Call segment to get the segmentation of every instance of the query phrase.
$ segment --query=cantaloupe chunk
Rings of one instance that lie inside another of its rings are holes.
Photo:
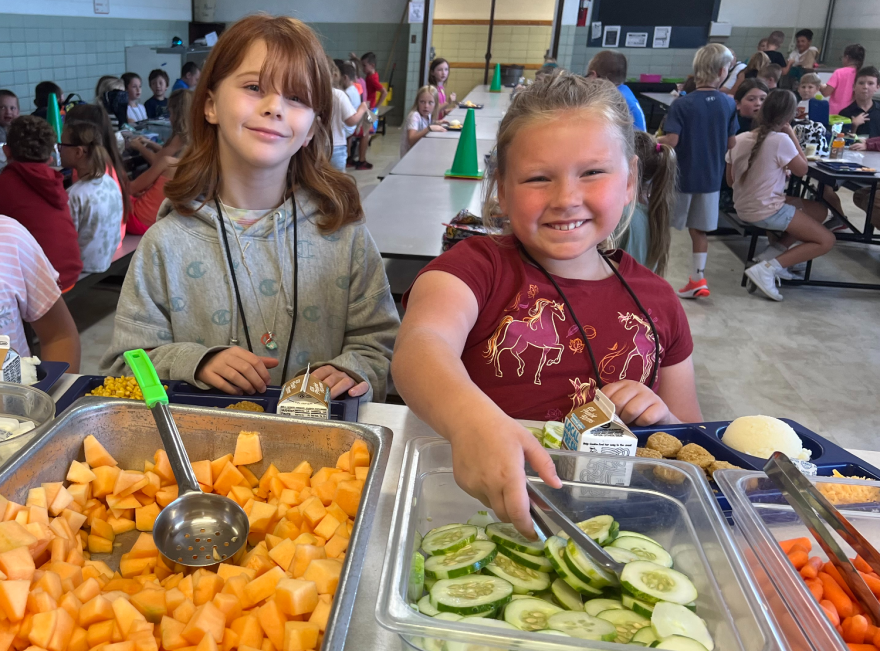
[[[173,618],[187,625],[191,620],[196,610],[195,606],[191,599],[185,597],[185,600],[178,605],[172,612]]]
[[[363,482],[356,480],[350,481],[340,482],[337,487],[336,495],[334,496],[334,500],[347,515],[353,518],[356,516],[363,488]]]
[[[244,466],[238,468],[244,477],[244,479],[248,486],[252,488],[256,488],[259,484],[259,480],[256,476],[251,470]]]
[[[110,643],[113,638],[114,628],[116,625],[114,620],[107,620],[91,624],[87,630],[87,641],[90,648],[93,648],[99,645]]]
[[[213,481],[216,482],[216,480],[227,464],[233,460],[233,456],[230,452],[220,457],[211,461],[212,475]]]
[[[88,549],[90,553],[112,553],[113,549],[113,544],[111,541],[101,537],[93,535],[88,535]]]
[[[189,642],[181,635],[185,628],[185,624],[167,616],[162,618],[160,626],[161,647],[167,651],[174,651],[189,646]]]
[[[65,518],[72,532],[77,533],[85,523],[87,519],[86,516],[81,513],[76,512],[68,508],[61,513],[61,516]]]
[[[157,557],[159,553],[152,535],[148,533],[141,533],[138,537],[128,554],[133,558],[144,558]]]
[[[350,470],[350,452],[346,451],[338,457],[336,464],[336,468],[346,471]]]
[[[37,543],[37,538],[33,535],[22,525],[14,521],[0,522],[0,553],[18,548],[23,546],[32,549],[36,547]]]
[[[220,647],[223,651],[232,651],[239,648],[240,644],[238,635],[228,627],[224,630],[224,637]]]
[[[115,534],[112,527],[108,522],[101,520],[97,520],[92,524],[90,534],[96,536],[104,538],[112,542],[115,541]]]
[[[215,573],[202,573],[196,580],[194,577],[193,600],[195,605],[198,606],[213,600],[214,596],[222,590],[224,580]]]
[[[101,594],[101,585],[94,577],[85,579],[81,585],[76,588],[73,593],[84,605],[96,597]],[[60,584],[60,576],[59,578],[59,586]]]
[[[175,478],[167,454],[164,449],[159,449],[154,455],[154,460],[155,464],[151,471],[158,475],[162,481],[163,485],[166,485],[175,483]]]
[[[87,464],[75,460],[72,461],[66,477],[67,481],[82,484],[86,484],[94,480],[97,476],[92,471]]]
[[[334,516],[327,514],[314,529],[314,534],[318,535],[326,539],[330,539],[338,528],[340,523]]]
[[[146,621],[145,616],[141,613],[126,599],[120,597],[112,601],[112,605],[116,622],[123,636],[127,636],[136,621]]]
[[[284,539],[269,551],[269,557],[282,569],[286,571],[290,567],[294,557],[296,549],[296,545],[291,539]]]
[[[305,520],[313,529],[326,515],[326,509],[318,497],[312,497],[305,501],[298,507]]]
[[[34,614],[31,628],[28,634],[28,639],[33,645],[47,649],[52,638],[58,619],[58,609],[46,612],[42,612]]]
[[[149,481],[143,472],[131,470],[122,470],[117,476],[112,493],[119,497],[124,497],[133,493],[139,490],[149,483]]]
[[[338,558],[341,554],[345,552],[349,544],[349,539],[338,535],[333,535],[327,542],[324,547],[326,553],[329,558]]]
[[[64,608],[60,608],[55,611],[57,618],[53,633],[47,647],[48,651],[66,651],[70,640],[76,627],[76,622],[72,616]]]
[[[218,609],[213,603],[209,602],[198,607],[181,635],[192,644],[198,644],[205,635],[211,635],[215,642],[222,642],[223,634],[225,627],[225,618],[223,612]]]
[[[277,512],[277,507],[263,502],[254,502],[248,517],[250,524],[250,529],[251,533],[258,533],[265,534],[268,530],[270,524]]]
[[[114,619],[114,614],[112,604],[102,595],[98,595],[85,603],[79,613],[78,621],[80,626],[87,629],[93,624]]]
[[[167,614],[167,608],[164,590],[143,590],[132,596],[130,602],[133,607],[145,617],[146,621],[158,625]]]
[[[208,460],[202,460],[191,463],[193,471],[199,483],[208,487],[207,492],[211,491],[213,484],[213,480],[211,468],[211,462]]]
[[[258,609],[258,614],[259,622],[265,634],[268,639],[276,649],[283,649],[284,627],[287,619],[275,600],[271,600]]]
[[[0,608],[9,620],[14,622],[18,622],[24,619],[30,585],[30,580],[8,580],[4,581],[0,581]]]
[[[87,632],[84,628],[76,627],[74,630],[67,648],[67,651],[88,651]]]
[[[287,488],[298,492],[309,486],[310,486],[310,476],[305,473],[286,472],[288,473],[279,473],[278,478]]]
[[[118,467],[112,466],[101,466],[99,467],[93,467],[92,471],[96,477],[92,482],[92,496],[95,498],[103,497],[112,493],[117,479],[121,471]]]
[[[143,574],[150,571],[155,568],[158,562],[158,557],[138,558],[131,558],[129,554],[123,554],[120,560],[119,572],[125,578],[132,578]]]
[[[361,481],[366,481],[369,473],[369,467],[365,466],[363,467],[359,467],[355,468],[355,479]]]
[[[140,489],[142,493],[146,496],[154,498],[156,494],[161,488],[161,479],[156,473],[149,471],[145,472],[145,477],[148,482],[145,486]]]
[[[211,635],[204,635],[201,640],[197,646],[195,651],[218,651],[218,644]]]
[[[318,641],[319,629],[317,625],[309,622],[290,621],[285,624],[284,640],[283,647],[284,651],[311,651],[317,648]]]
[[[109,644],[101,649],[101,651],[135,651],[135,647],[133,642],[129,641],[123,641]]]
[[[304,576],[309,565],[315,560],[327,559],[325,548],[312,545],[297,545],[293,562],[289,569],[295,579],[300,578]]]
[[[36,568],[28,547],[19,547],[15,549],[0,553],[0,569],[6,576],[8,580],[25,580],[29,581],[33,579]]]
[[[158,504],[154,503],[153,504],[135,509],[136,521],[136,526],[139,531],[150,532],[153,530],[154,523],[160,512],[160,508]]]
[[[259,649],[261,647],[264,635],[262,627],[256,614],[251,613],[242,616],[232,621],[230,627],[239,637],[239,651],[243,648],[247,647]]]
[[[86,462],[93,470],[98,467],[105,466],[116,466],[117,462],[107,451],[103,446],[93,435],[89,435],[84,439],[83,444]]]
[[[302,578],[307,581],[314,581],[317,587],[318,593],[334,595],[338,584],[342,569],[342,562],[336,559],[315,559],[310,562]]]
[[[228,630],[228,625],[242,615],[242,605],[239,600],[235,595],[229,594],[217,593],[211,601],[224,615]],[[226,637],[224,633],[224,645]]]
[[[41,487],[31,488],[28,491],[28,495],[26,499],[25,506],[30,507],[34,506],[48,509],[48,499],[45,488]]]
[[[350,453],[351,468],[364,467],[368,467],[370,464],[370,455],[368,447],[365,441],[357,438],[352,445]]]
[[[244,479],[243,474],[231,463],[227,463],[226,465],[215,478],[213,484],[213,490],[219,494],[225,495],[230,492],[234,486],[239,486]]]
[[[169,588],[170,582],[165,584],[166,591],[165,592],[165,601],[167,609],[171,614],[178,606],[186,600],[186,596],[176,587]]]
[[[134,509],[139,508],[143,505],[132,495],[121,497],[111,494],[105,497],[109,509],[113,512],[115,511],[121,513],[114,513],[114,517],[122,517],[121,511],[122,512],[128,509]]]
[[[159,490],[155,496],[157,503],[163,508],[167,506],[179,496],[179,487],[175,484],[166,486]]]
[[[260,438],[258,432],[253,432],[241,431],[237,438],[234,456],[232,463],[237,466],[253,464],[261,461],[263,457]]]
[[[67,489],[61,486],[57,492],[52,502],[51,502],[48,511],[54,516],[58,516],[74,502],[74,499]]]
[[[227,563],[222,563],[217,566],[217,573],[225,582],[235,576],[242,575],[246,576],[248,582],[257,576],[256,575],[255,571],[249,568],[237,566]]]
[[[281,568],[276,566],[267,572],[258,576],[246,585],[244,590],[247,601],[247,607],[250,607],[269,597],[274,593],[276,585],[281,579],[285,578],[285,571]]]
[[[319,629],[322,633],[326,631],[327,625],[332,607],[332,603],[329,601],[321,600],[320,597],[328,595],[319,595],[319,601],[311,615],[308,621],[318,626]]]
[[[318,604],[318,593],[316,584],[311,581],[292,579],[283,579],[277,584],[276,589],[275,599],[282,611],[289,616],[303,615],[312,612]]]

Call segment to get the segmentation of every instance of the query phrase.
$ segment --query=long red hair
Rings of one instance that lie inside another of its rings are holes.
[[[166,183],[164,192],[180,215],[191,215],[195,212],[190,202],[200,198],[203,206],[216,197],[221,171],[219,162],[218,127],[205,119],[205,107],[209,92],[215,91],[221,82],[240,66],[250,46],[259,41],[266,43],[267,55],[260,72],[260,84],[270,92],[281,92],[284,96],[298,95],[316,114],[314,135],[309,145],[301,148],[290,160],[288,182],[291,187],[300,185],[311,191],[317,201],[320,213],[317,224],[326,234],[363,217],[357,187],[352,178],[332,167],[329,161],[332,139],[329,129],[332,107],[331,76],[320,41],[313,31],[301,21],[287,17],[275,17],[260,13],[243,18],[222,34],[207,60],[193,98],[190,142],[179,163],[174,178]]]

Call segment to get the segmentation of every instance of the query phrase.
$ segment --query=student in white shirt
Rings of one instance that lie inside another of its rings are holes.
[[[432,117],[438,98],[437,90],[434,86],[426,85],[418,90],[414,104],[405,121],[401,136],[400,154],[401,158],[422,138],[430,131],[443,131],[444,127],[432,123]]]
[[[341,81],[341,75],[332,58],[328,57],[328,64],[332,75],[333,107],[331,118],[332,148],[331,165],[343,173],[346,169],[347,149],[347,138],[352,135],[355,127],[369,110],[369,103],[361,102],[356,111],[347,93],[339,88]]]
[[[146,108],[137,101],[141,97],[142,82],[140,76],[132,72],[127,72],[121,76],[129,101],[127,111],[127,121],[131,124],[146,120],[147,119]]]

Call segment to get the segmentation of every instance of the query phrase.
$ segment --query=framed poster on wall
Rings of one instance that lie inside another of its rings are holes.
[[[613,26],[606,25],[604,28],[604,33],[602,45],[604,47],[618,47],[621,28],[619,25]]]

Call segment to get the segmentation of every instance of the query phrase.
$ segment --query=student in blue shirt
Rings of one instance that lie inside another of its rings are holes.
[[[623,54],[609,50],[598,52],[588,64],[587,77],[596,77],[608,80],[615,84],[625,99],[630,112],[633,118],[633,125],[636,130],[646,131],[645,115],[638,101],[630,89],[624,84],[627,73],[627,59]]]
[[[688,226],[693,246],[693,267],[688,283],[677,292],[681,298],[707,297],[710,293],[704,274],[708,250],[707,232],[717,229],[720,188],[724,177],[726,152],[735,146],[738,123],[735,103],[732,97],[717,90],[727,74],[734,57],[724,45],[713,43],[700,48],[694,58],[695,91],[677,99],[671,105],[665,121],[665,135],[660,138],[660,142],[675,148],[679,167],[679,191],[671,225],[680,230]]]
[[[200,68],[196,63],[189,61],[182,66],[181,73],[181,77],[175,81],[172,87],[172,92],[179,89],[190,89],[194,90],[198,84],[201,72]]]

